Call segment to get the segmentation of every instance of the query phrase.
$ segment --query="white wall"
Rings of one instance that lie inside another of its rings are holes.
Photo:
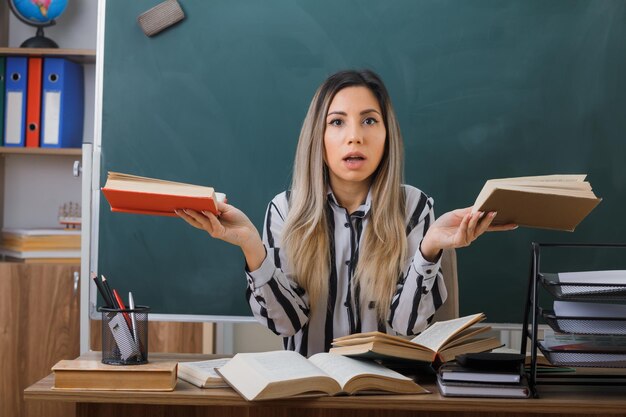
[[[59,204],[70,201],[81,203],[81,180],[72,176],[72,165],[74,160],[80,160],[80,156],[74,157],[7,155],[5,160],[4,191],[4,209],[2,227],[51,227],[58,226],[57,219]],[[60,48],[79,49],[96,49],[97,0],[69,0],[67,10],[58,20],[57,25],[44,29],[45,35],[55,41]],[[86,141],[93,141],[94,117],[94,94],[95,88],[94,73],[95,65],[85,65],[85,115],[83,136]],[[36,29],[23,23],[10,12],[8,47],[19,47],[22,42],[35,34]],[[7,7],[4,1],[2,7]]]

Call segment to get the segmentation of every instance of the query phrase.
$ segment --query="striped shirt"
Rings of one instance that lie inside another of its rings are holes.
[[[418,248],[430,224],[434,221],[433,200],[415,187],[403,185],[406,199],[406,229],[409,257],[398,280],[386,323],[379,322],[373,301],[361,299],[357,286],[353,291],[350,284],[359,258],[359,248],[362,241],[364,229],[368,226],[372,198],[369,194],[364,204],[351,214],[338,204],[332,192],[328,193],[327,208],[329,233],[330,259],[329,293],[325,305],[320,305],[311,312],[307,292],[296,283],[281,244],[282,231],[289,207],[287,191],[277,195],[268,206],[264,223],[263,240],[268,255],[260,268],[252,272],[246,271],[248,288],[246,295],[252,311],[257,320],[278,335],[283,336],[284,349],[295,350],[306,356],[330,349],[333,338],[360,332],[380,331],[392,334],[414,335],[425,329],[432,319],[436,309],[445,301],[447,294],[440,267],[440,260],[434,263],[425,260]]]

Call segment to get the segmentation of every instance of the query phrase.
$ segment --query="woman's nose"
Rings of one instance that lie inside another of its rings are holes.
[[[356,143],[361,144],[363,141],[363,133],[359,127],[355,127],[355,128],[350,129],[348,133],[348,144],[351,144]]]

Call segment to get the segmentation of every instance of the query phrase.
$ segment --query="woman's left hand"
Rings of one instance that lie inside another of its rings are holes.
[[[442,249],[451,248],[457,248],[469,246],[475,240],[486,231],[504,231],[516,229],[518,225],[512,224],[493,226],[491,224],[497,213],[495,212],[479,212],[471,213],[472,207],[454,210],[444,214],[437,219],[429,228],[427,233],[422,242],[421,249],[422,253],[427,260],[434,260]]]

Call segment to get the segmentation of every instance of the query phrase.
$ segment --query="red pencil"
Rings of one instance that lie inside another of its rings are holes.
[[[126,308],[121,298],[115,289],[112,290],[112,291],[116,301],[118,305],[121,310],[125,310]],[[124,312],[123,311],[123,315],[131,333],[132,335],[133,330],[130,317],[129,317],[128,313]]]

